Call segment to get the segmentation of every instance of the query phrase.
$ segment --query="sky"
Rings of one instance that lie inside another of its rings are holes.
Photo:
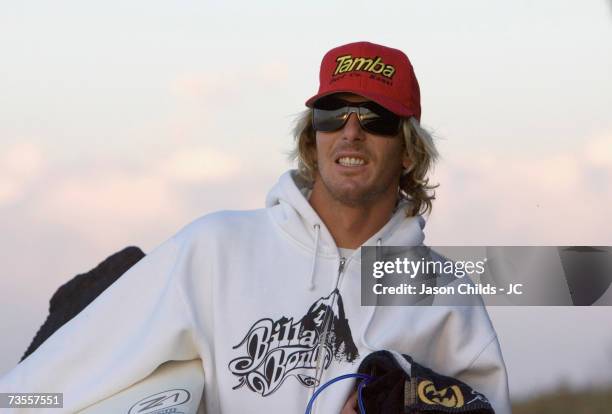
[[[293,166],[286,156],[292,145],[291,122],[318,88],[318,66],[325,51],[346,42],[368,40],[401,49],[411,58],[421,87],[424,126],[433,132],[441,157],[430,181],[441,184],[425,231],[429,245],[612,245],[612,116],[612,3],[604,0],[489,1],[483,0],[421,2],[412,0],[373,3],[364,1],[306,2],[289,6],[284,2],[158,1],[108,2],[15,2],[3,6],[0,21],[0,238],[3,268],[0,274],[0,336],[4,339],[0,356],[0,374],[13,367],[46,317],[49,298],[58,286],[129,244],[149,251],[200,215],[222,209],[262,208],[266,193],[283,171]],[[612,335],[609,330],[612,308],[543,308],[490,308],[508,367],[512,396],[519,398],[565,383],[584,387],[612,381]]]

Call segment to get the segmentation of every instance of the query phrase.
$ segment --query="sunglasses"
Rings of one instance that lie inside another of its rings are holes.
[[[327,132],[332,132],[341,129],[346,123],[351,113],[355,113],[357,116],[362,129],[373,134],[387,136],[394,136],[398,134],[401,123],[401,117],[398,116],[374,102],[368,101],[361,103],[348,102],[337,98],[323,98],[315,103],[313,111],[313,127],[316,131]]]

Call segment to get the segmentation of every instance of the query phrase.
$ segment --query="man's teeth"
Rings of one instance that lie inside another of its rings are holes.
[[[343,157],[338,160],[339,164],[343,165],[344,166],[357,166],[364,165],[365,161],[363,159],[357,158],[347,157]]]

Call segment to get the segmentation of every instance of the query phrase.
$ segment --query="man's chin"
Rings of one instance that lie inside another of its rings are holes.
[[[332,196],[335,200],[340,202],[348,206],[356,207],[362,205],[367,204],[372,201],[372,197],[373,193],[364,188],[347,187],[333,188],[329,189]]]
[[[380,194],[380,190],[366,181],[365,177],[335,177],[331,180],[320,179],[325,188],[325,192],[333,199],[345,205],[353,207],[365,206],[372,203]]]

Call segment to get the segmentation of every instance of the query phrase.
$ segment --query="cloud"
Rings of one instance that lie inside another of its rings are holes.
[[[129,164],[115,159],[100,159],[95,162],[74,166],[56,163],[47,165],[43,171],[40,159],[40,153],[31,147],[24,146],[12,150],[3,157],[2,168],[6,182],[3,200],[14,200],[17,194],[28,194],[21,208],[10,212],[27,218],[41,228],[59,228],[98,246],[122,246],[128,240],[156,239],[156,243],[161,242],[159,233],[176,231],[203,208],[194,202],[189,193],[198,193],[207,188],[216,188],[237,175],[243,162],[238,156],[202,146],[183,146],[164,156],[148,159],[144,165]],[[4,215],[10,215],[6,209]]]
[[[569,244],[608,244],[612,242],[612,220],[607,209],[612,203],[612,188],[609,184],[612,179],[612,133],[587,140],[582,149],[551,154],[545,157],[515,157],[486,153],[452,157],[450,153],[436,172],[434,180],[441,183],[429,227],[429,244],[459,243],[482,244],[515,244],[519,245],[540,244],[560,245]]]
[[[584,151],[584,161],[595,167],[600,167],[612,169],[612,134],[606,136],[603,135],[588,142]]]
[[[137,174],[113,170],[109,171],[92,171],[76,176],[67,176],[59,178],[48,191],[44,191],[38,198],[37,209],[39,217],[45,217],[66,226],[87,227],[91,233],[97,224],[102,223],[103,227],[99,230],[106,233],[110,228],[105,226],[114,222],[118,224],[124,222],[132,220],[154,220],[170,213],[173,209],[173,199],[169,183],[157,176],[148,176],[145,171]]]
[[[8,148],[8,150],[0,155],[0,206],[15,202],[22,198],[31,184],[40,174],[44,167],[44,159],[42,151],[39,147],[31,143],[18,143]]]
[[[166,159],[162,161],[158,171],[161,176],[168,179],[193,182],[198,181],[206,181],[230,178],[236,174],[240,168],[241,162],[237,157],[209,148],[193,148],[175,151]]]
[[[278,60],[270,60],[255,66],[250,71],[226,71],[222,73],[216,72],[188,72],[177,75],[169,84],[169,89],[173,96],[182,99],[196,100],[206,102],[217,103],[221,100],[239,105],[241,101],[236,97],[243,93],[243,88],[257,88],[265,90],[272,85],[284,85],[289,81],[290,67],[286,62]]]

